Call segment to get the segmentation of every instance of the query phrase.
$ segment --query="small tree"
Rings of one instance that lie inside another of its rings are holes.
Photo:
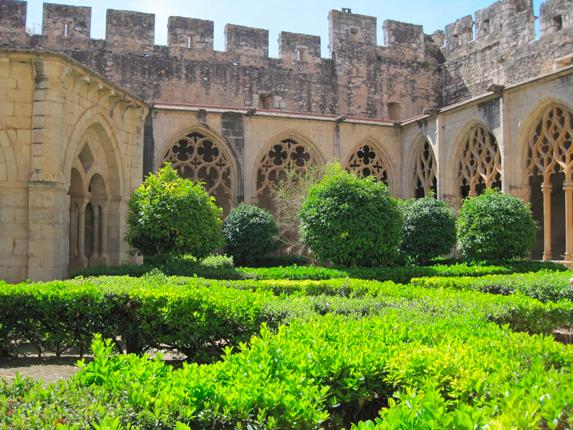
[[[533,247],[537,225],[532,215],[529,205],[518,198],[498,191],[489,189],[479,196],[465,200],[460,211],[457,226],[458,241],[460,249],[464,258],[474,261],[498,261],[527,256]]]
[[[225,249],[228,254],[233,256],[235,264],[245,265],[257,262],[257,261],[277,251],[278,243],[277,239],[278,231],[277,225],[271,213],[257,206],[242,204],[232,210],[226,219],[223,226],[223,233],[225,241]]]
[[[299,237],[300,223],[299,211],[305,199],[310,188],[319,181],[323,173],[321,169],[315,166],[310,166],[306,171],[302,172],[295,169],[288,169],[284,177],[275,183],[273,189],[273,200],[276,212],[277,222],[280,234],[279,239],[282,244],[282,251],[288,255],[308,255],[308,248],[302,243]]]
[[[216,206],[214,198],[209,196],[200,184],[181,177],[171,165],[167,164],[155,174],[150,174],[134,192],[129,202],[127,241],[137,252],[145,257],[162,260],[187,254],[202,260],[222,244],[221,220],[222,210]]]
[[[424,264],[437,257],[448,254],[456,244],[456,221],[454,213],[444,202],[436,200],[433,196],[405,201],[402,205],[402,211],[404,216],[403,235],[401,249],[403,253],[419,264]]]
[[[397,258],[401,239],[402,216],[396,199],[392,198],[385,184],[376,182],[372,177],[362,179],[346,171],[338,164],[328,165],[326,173],[322,180],[310,189],[307,198],[300,209],[301,225],[301,239],[312,251],[319,261],[350,266],[390,265]]]

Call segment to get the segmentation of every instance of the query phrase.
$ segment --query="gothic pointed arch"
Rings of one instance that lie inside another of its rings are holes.
[[[456,180],[457,186],[462,197],[475,196],[481,194],[485,188],[501,188],[501,152],[495,137],[489,128],[482,124],[476,123],[467,128],[462,137],[456,161]]]
[[[437,197],[437,164],[433,149],[427,138],[421,138],[418,143],[415,154],[414,164],[413,179],[412,183],[413,187],[413,193],[416,198],[428,196],[432,194]]]
[[[263,149],[258,157],[256,181],[256,199],[259,205],[269,210],[274,213],[274,187],[278,182],[286,177],[289,171],[294,171],[298,173],[303,173],[314,167],[319,169],[323,164],[323,160],[319,152],[309,140],[294,133],[288,133],[273,138]]]
[[[216,199],[218,206],[222,207],[225,215],[229,213],[234,204],[236,198],[237,174],[231,153],[222,139],[199,128],[193,128],[179,135],[162,154],[158,168],[166,162],[171,163],[181,176],[194,181],[202,182],[207,192]]]
[[[542,254],[544,260],[557,259],[573,260],[573,110],[562,104],[553,102],[544,105],[541,111],[537,113],[525,139],[526,154],[525,165],[525,172],[529,179],[529,198],[534,216],[543,227],[538,237],[538,246],[533,255]]]
[[[392,165],[388,157],[380,146],[371,139],[367,139],[359,144],[354,148],[345,164],[345,168],[350,171],[361,177],[373,176],[378,182],[383,182],[391,188],[395,187],[394,180],[391,170]]]
[[[87,121],[88,126],[79,136],[78,140],[72,147],[76,148],[74,156],[69,157],[71,164],[68,178],[70,202],[69,217],[69,271],[71,272],[90,266],[119,262],[121,245],[120,224],[120,210],[119,203],[122,198],[120,170],[111,137],[99,121]]]

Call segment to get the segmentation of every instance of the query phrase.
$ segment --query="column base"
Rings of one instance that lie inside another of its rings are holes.
[[[545,251],[543,254],[543,261],[548,261],[552,260],[552,251]]]

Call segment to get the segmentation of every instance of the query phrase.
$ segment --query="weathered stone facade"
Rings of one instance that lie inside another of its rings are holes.
[[[61,278],[69,270],[87,265],[131,261],[124,240],[126,200],[145,174],[170,161],[184,176],[202,180],[226,212],[241,200],[272,207],[271,185],[287,168],[301,170],[337,159],[348,169],[386,182],[394,194],[403,198],[434,193],[457,208],[463,197],[478,194],[486,187],[497,186],[530,202],[542,227],[536,258],[573,260],[573,0],[546,0],[541,9],[541,36],[535,40],[533,10],[528,0],[501,0],[446,27],[446,31],[425,35],[421,26],[386,20],[383,26],[385,46],[376,46],[377,19],[343,10],[329,12],[330,59],[321,58],[320,37],[284,32],[279,36],[279,59],[268,58],[268,31],[232,25],[225,28],[226,52],[213,51],[213,22],[181,17],[169,18],[168,46],[154,45],[154,15],[108,10],[105,40],[90,40],[91,8],[44,4],[43,35],[30,36],[25,33],[26,2],[0,0],[0,75],[0,278],[11,280]]]

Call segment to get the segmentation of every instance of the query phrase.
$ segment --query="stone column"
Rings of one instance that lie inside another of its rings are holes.
[[[544,223],[543,227],[544,235],[544,245],[543,260],[547,261],[552,259],[552,238],[551,215],[551,200],[552,186],[546,178],[541,188],[543,195],[543,215]]]
[[[101,202],[98,206],[101,211],[101,236],[100,234],[101,240],[100,247],[99,264],[107,264],[108,262],[107,245],[108,247],[107,241],[108,237],[107,236],[108,229],[107,228],[108,206],[105,202]]]
[[[567,180],[564,183],[563,187],[565,194],[565,220],[566,240],[566,244],[565,261],[573,261],[573,181]]]
[[[78,202],[78,253],[76,259],[77,266],[82,268],[87,266],[87,259],[85,255],[85,210],[88,203],[87,199],[83,199]]]
[[[92,252],[89,258],[89,265],[96,265],[99,263],[100,251],[100,229],[99,204],[93,201],[91,202],[93,209],[94,215],[93,246]]]
[[[510,194],[514,196],[519,198],[525,202],[529,203],[531,199],[531,186],[527,185],[523,185],[525,186],[515,186],[510,188]]]

